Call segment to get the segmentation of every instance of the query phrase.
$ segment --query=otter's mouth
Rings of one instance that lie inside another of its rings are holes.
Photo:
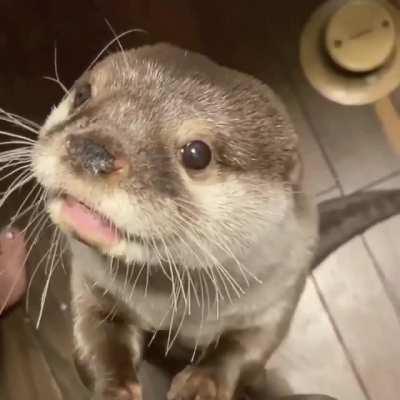
[[[61,203],[60,216],[62,225],[63,225],[76,236],[83,241],[89,244],[95,244],[110,247],[116,245],[123,240],[126,236],[111,220],[81,201],[69,195],[64,194],[60,197]]]
[[[58,194],[50,194],[49,199],[50,203],[55,202],[56,206],[53,213],[53,220],[63,229],[85,244],[106,249],[110,249],[124,241],[138,245],[148,247],[153,243],[159,243],[159,239],[155,238],[148,239],[140,235],[129,232],[119,227],[108,217],[96,209],[85,202],[63,191]]]

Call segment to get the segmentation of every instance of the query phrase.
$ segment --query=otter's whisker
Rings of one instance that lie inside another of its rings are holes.
[[[37,195],[33,201],[34,207],[34,211],[28,221],[26,227],[21,231],[24,232],[28,231],[30,227],[33,223],[36,218],[36,216],[47,212],[44,206],[45,204],[45,199],[47,195],[47,191],[46,190],[42,190],[37,193],[40,197],[38,201],[37,200]],[[40,212],[39,209],[43,202],[43,208]],[[36,205],[34,204],[37,203]]]
[[[25,160],[17,161],[11,160],[6,163],[6,164],[1,167],[0,166],[0,171],[4,171],[9,169],[12,167],[22,166],[22,165],[26,166],[27,170],[30,166],[30,162]]]
[[[126,31],[119,34],[105,45],[103,48],[96,56],[86,69],[85,72],[91,69],[93,66],[106,51],[117,41],[123,37],[136,32],[146,33],[147,32],[141,29],[131,29]]]
[[[206,234],[208,235],[203,235],[206,240],[210,240],[210,236],[213,240],[213,244],[215,245],[227,254],[236,264],[245,281],[246,285],[249,287],[250,284],[245,273],[245,272],[258,283],[262,283],[255,275],[246,269],[243,265],[237,258],[223,240],[223,236],[220,232],[219,234],[212,235]],[[233,280],[235,285],[237,286],[237,289],[244,293],[243,289],[238,284],[235,280]],[[192,213],[192,210],[187,209],[184,206],[186,212]],[[194,223],[190,215],[188,217],[191,222]]]
[[[29,119],[17,114],[9,112],[7,112],[4,110],[0,109],[0,115],[6,115],[6,119],[7,117],[9,119],[5,121],[13,123],[10,119],[11,118],[19,120],[19,121],[28,125],[35,129],[39,130],[41,128],[40,124],[37,123]],[[0,117],[0,118],[4,118],[5,117]]]
[[[220,278],[225,291],[225,293],[230,303],[232,304],[234,303],[232,298],[231,293],[226,283],[226,279],[222,273],[220,268],[218,267],[220,266],[214,266],[215,270]]]
[[[175,284],[175,278],[174,269],[172,265],[173,261],[169,252],[166,252],[167,263],[169,268],[170,274],[168,275],[169,274],[165,272],[163,273],[167,276],[171,283],[171,296],[173,303],[173,307],[175,311],[177,308],[178,299],[177,296],[177,292]],[[163,258],[160,254],[158,247],[152,235],[151,237],[152,243],[156,254],[159,261],[159,265],[162,266],[163,271],[165,271],[164,267],[163,266]]]
[[[65,95],[69,95],[69,92],[65,85],[64,85],[60,79],[59,75],[58,66],[58,57],[57,46],[55,42],[54,47],[54,68],[55,78],[46,76],[45,79],[52,81],[58,84],[65,94]]]
[[[118,265],[117,260],[115,257],[111,257],[111,267],[110,265],[111,271],[111,284],[105,289],[104,294],[105,295],[110,292],[111,288],[115,283],[118,275]]]
[[[11,166],[15,166],[15,163],[21,163],[19,164],[25,163],[30,169],[31,167],[32,157],[30,153],[22,150],[24,149],[18,148],[20,149],[16,149],[5,151],[1,151],[0,154],[0,164],[2,164],[2,168],[3,170]]]
[[[108,313],[98,322],[96,326],[97,328],[98,329],[109,320],[112,320],[117,313],[118,311],[118,304],[119,303],[115,302]]]
[[[14,113],[8,112],[5,110],[1,108],[0,109],[0,117],[3,118],[7,118],[12,121],[16,119],[17,120],[21,122],[29,125],[33,128],[41,129],[40,128],[40,124],[37,123],[25,117]]]
[[[115,258],[111,256],[110,255],[108,262],[109,260],[108,267],[108,273],[111,278],[113,278],[114,274],[113,265]],[[110,292],[110,286],[103,288],[103,292],[102,295],[105,296]]]
[[[167,347],[166,349],[165,356],[167,356],[169,352],[172,348],[180,332],[187,315],[189,315],[185,312],[183,312],[182,315],[181,319],[178,326],[172,339],[171,339],[170,335],[168,335]],[[170,326],[171,330],[170,328],[169,334],[172,331],[172,323]]]
[[[28,170],[28,173],[26,173],[22,172],[13,182],[7,190],[7,191],[3,193],[1,198],[0,199],[0,207],[2,207],[10,196],[17,190],[33,179],[33,177]]]
[[[45,76],[42,78],[52,82],[56,83],[62,90],[65,94],[65,95],[69,95],[69,91],[68,90],[63,83],[56,78],[49,76]]]
[[[27,244],[32,237],[33,237],[32,243],[30,245],[25,257],[25,263],[27,262],[30,255],[34,247],[39,240],[41,234],[44,229],[51,226],[51,222],[48,220],[47,215],[43,209],[43,212],[39,214],[36,218],[37,222],[35,226],[26,240]],[[29,303],[31,287],[37,273],[41,265],[49,253],[51,249],[48,249],[36,265],[29,279],[28,285],[26,290],[25,309],[27,312],[29,309]]]
[[[170,348],[170,343],[172,334],[173,324],[175,317],[176,312],[172,306],[171,314],[168,331],[167,343],[165,351],[165,356],[167,356]],[[179,293],[180,287],[179,289],[178,287],[178,295]],[[185,313],[181,313],[184,315],[185,315]]]
[[[29,146],[33,146],[36,142],[36,141],[26,137],[22,135],[17,134],[2,130],[0,130],[0,135],[13,138],[15,139],[19,139],[24,144]],[[0,117],[0,120],[4,120],[4,119]],[[5,142],[8,143],[10,142]]]
[[[159,235],[160,239],[164,248],[165,253],[167,257],[169,264],[172,268],[171,272],[174,282],[174,277],[176,273],[176,275],[180,289],[182,289],[178,291],[181,292],[183,297],[184,304],[186,305],[187,301],[187,296],[185,292],[182,277],[180,273],[179,268],[176,263],[164,239],[160,233]],[[180,296],[176,295],[177,302],[179,302],[179,297]]]
[[[189,239],[203,252],[206,257],[206,261],[208,259],[213,262],[210,264],[204,260],[201,261],[200,264],[201,265],[205,263],[210,267],[210,271],[212,271],[213,265],[214,264],[219,264],[219,262],[213,255],[206,251],[206,250],[199,240],[198,240],[196,232],[198,232],[194,229],[194,225],[189,223],[190,222],[183,218],[180,215],[176,218],[179,220],[183,223],[186,228],[189,228],[189,230],[186,230],[186,234],[189,235]],[[219,290],[218,284],[216,284],[215,287],[216,292],[219,292],[219,296],[223,299],[222,293]],[[217,283],[214,276],[213,282]],[[189,247],[188,245],[189,249],[191,249],[190,245]]]
[[[207,304],[207,315],[209,314],[210,310],[210,305],[211,305],[209,289],[207,281],[203,274],[203,270],[199,269],[198,271],[199,271],[200,280],[201,280],[204,286],[205,292],[205,296]]]
[[[0,117],[1,119],[14,125],[24,129],[32,133],[37,134],[39,130],[34,128],[28,124],[23,122],[15,116],[13,115],[15,114],[8,113],[4,110],[0,108],[0,114],[4,114],[4,117]]]
[[[13,183],[5,193],[3,193],[1,198],[0,199],[0,207],[2,207],[10,196],[21,187],[23,186],[31,180],[34,178],[28,174],[21,177],[22,174],[16,178]]]
[[[1,141],[0,146],[19,145],[24,145],[25,147],[28,143],[29,146],[29,143],[25,141],[19,140],[10,140],[12,141],[8,141],[2,142]]]
[[[193,254],[198,261],[200,266],[206,264],[204,268],[205,273],[208,275],[213,285],[215,293],[217,318],[219,318],[219,301],[220,297],[223,301],[224,298],[220,290],[217,279],[215,277],[213,270],[213,266],[208,263],[207,259],[201,260],[197,254],[186,242],[182,237],[178,234],[182,244]],[[194,230],[193,229],[185,234],[189,234],[189,237],[201,251],[201,246],[199,246],[196,237]],[[178,228],[182,230],[182,225],[176,222],[179,221],[179,217],[175,223]],[[207,285],[207,294],[209,294],[208,289]],[[185,222],[187,221],[182,221]]]
[[[110,22],[109,22],[107,18],[105,18],[105,21],[110,30],[114,36],[115,39],[120,49],[122,54],[123,54],[125,63],[127,68],[129,69],[130,66],[129,65],[128,59],[125,51],[121,43],[121,42],[116,33]]]
[[[218,321],[219,319],[219,299],[224,300],[224,298],[219,288],[218,282],[214,274],[214,272],[213,268],[205,268],[205,271],[207,275],[209,275],[210,278],[213,283],[214,287],[219,289],[215,291],[215,295],[216,313],[216,317]]]
[[[162,270],[163,274],[168,278],[166,279],[172,280],[172,275],[169,275],[165,267],[163,262],[164,258],[161,254],[153,235],[151,235],[150,238],[150,242],[153,252],[154,250],[155,255],[157,258],[158,264]],[[166,253],[167,260],[168,264],[170,262],[168,253],[167,255]],[[169,266],[170,272],[172,274],[171,270],[171,266]]]
[[[0,154],[0,162],[3,162],[2,163],[15,160],[15,161],[22,160],[29,160],[31,159],[31,155],[29,151],[28,151],[24,148],[19,148],[15,149],[6,151],[2,151]]]
[[[204,323],[205,321],[205,311],[204,290],[204,286],[202,278],[201,270],[197,268],[197,273],[199,281],[200,286],[201,302],[201,318],[200,322],[199,331],[197,335],[196,340],[191,359],[192,364],[193,363],[196,355],[197,349],[199,344],[199,340],[202,335]]]
[[[130,269],[128,265],[125,265],[125,276],[123,288],[123,293],[125,293],[127,289],[129,281],[130,275]],[[118,261],[119,263],[119,260]]]
[[[0,153],[0,163],[9,163],[11,166],[14,161],[24,161],[31,162],[31,154],[24,149],[13,149],[15,150],[4,151]]]
[[[19,215],[14,215],[16,216],[11,217],[8,227],[10,227],[17,221],[24,216],[32,211],[32,209],[36,209],[37,208],[37,204],[33,204],[23,209],[25,210],[21,211]],[[25,231],[25,227],[21,232],[24,233]]]
[[[189,277],[187,280],[187,311],[188,315],[191,315],[191,287]],[[188,275],[188,269],[185,269],[186,275]]]
[[[168,315],[171,311],[173,309],[173,305],[171,301],[171,304],[167,311],[166,311],[164,315],[160,321],[158,327],[154,330],[153,334],[148,343],[148,347],[150,347],[154,341],[155,337],[156,339],[157,334],[161,328],[161,327],[165,321]]]
[[[59,244],[59,238],[60,232],[56,229],[51,239],[52,243],[51,250],[53,252],[52,256],[47,260],[51,260],[50,270],[49,270],[47,279],[42,293],[39,313],[36,324],[36,329],[39,329],[40,324],[43,314],[45,304],[50,283],[53,274],[57,266],[57,262],[56,264],[55,261]],[[46,271],[48,266],[46,262]],[[57,232],[58,236],[55,235]]]
[[[2,181],[13,175],[14,175],[20,171],[22,171],[18,176],[16,179],[17,180],[22,176],[27,173],[31,174],[31,172],[28,165],[23,165],[13,170],[0,178],[0,181]],[[4,192],[7,193],[7,190]],[[10,186],[11,187],[12,183]],[[33,179],[33,176],[32,177]]]
[[[35,213],[33,213],[33,218],[31,215],[30,219],[24,229],[21,230],[22,234],[23,233],[29,232],[30,228],[36,223],[34,222],[38,222],[38,220],[42,221],[43,219],[43,217],[47,217],[47,212],[45,208],[44,208],[41,210],[40,211],[35,208]]]
[[[219,237],[220,243],[216,243],[222,250],[226,252],[226,254],[232,258],[236,264],[242,275],[248,287],[250,283],[247,278],[246,274],[247,274],[255,281],[260,284],[264,283],[252,272],[245,267],[237,258],[227,244],[223,241],[222,236],[221,234]]]
[[[145,263],[146,265],[146,280],[144,293],[144,297],[147,297],[148,291],[149,282],[150,278],[151,270],[151,265],[149,263]]]
[[[47,276],[48,274],[51,269],[52,263],[52,259],[54,255],[54,251],[53,251],[56,245],[59,231],[58,230],[56,226],[55,225],[52,236],[50,240],[50,247],[51,257],[48,257],[46,261],[45,269],[44,271]]]
[[[131,301],[134,295],[134,292],[137,284],[143,271],[145,267],[145,264],[143,263],[136,277],[133,285],[131,289],[131,291],[128,297],[129,299],[129,301]]]
[[[31,197],[32,195],[39,186],[39,183],[36,183],[25,198],[21,203],[15,214],[11,217],[11,221],[13,221],[17,220],[20,216],[21,213],[24,208],[24,207]],[[29,207],[28,208],[28,209],[32,209],[34,205],[34,204]],[[39,187],[38,195],[41,191]]]
[[[194,296],[197,304],[200,308],[201,302],[200,304],[200,299],[196,286],[192,277],[189,268],[188,270],[188,278],[193,289]]]
[[[178,309],[173,308],[173,302],[170,307],[171,313],[170,321],[169,325],[167,341],[165,356],[167,355],[170,350],[172,346],[171,341],[173,326],[175,320],[175,316],[178,312]],[[184,309],[182,313],[182,317],[179,325],[178,326],[177,331],[179,331],[187,313],[187,302],[185,302],[184,305]],[[180,284],[177,288],[177,292],[176,295],[179,300],[180,292],[184,290],[184,286]]]

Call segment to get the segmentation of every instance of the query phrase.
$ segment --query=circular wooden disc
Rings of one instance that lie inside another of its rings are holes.
[[[381,3],[374,1],[367,1],[351,1],[342,7],[331,17],[326,30],[325,39],[325,44],[329,54],[334,62],[346,70],[353,72],[369,72],[381,67],[387,62],[394,50],[396,42],[396,33],[393,19],[389,11]]]
[[[301,63],[306,76],[314,88],[327,98],[338,103],[348,105],[358,105],[372,103],[387,95],[400,84],[400,11],[386,2],[377,0],[332,0],[324,3],[310,18],[304,29],[301,39],[300,48]]]

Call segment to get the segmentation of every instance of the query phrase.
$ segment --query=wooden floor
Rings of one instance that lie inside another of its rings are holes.
[[[204,52],[222,63],[251,73],[268,83],[281,95],[287,105],[302,139],[302,147],[310,189],[320,200],[366,188],[371,189],[400,187],[400,158],[394,153],[386,140],[380,123],[372,107],[342,107],[323,99],[305,81],[298,62],[298,43],[300,31],[307,17],[322,0],[282,0],[278,2],[254,1],[187,2],[175,0],[167,7],[153,1],[119,1],[113,10],[105,1],[89,2],[106,16],[115,16],[118,32],[127,27],[144,27],[153,33],[157,40],[166,40]],[[274,379],[276,373],[282,380],[281,391],[300,393],[325,393],[343,400],[398,400],[400,396],[400,248],[397,241],[400,236],[400,217],[395,217],[353,240],[327,259],[310,278],[289,337],[268,366]],[[39,73],[45,76],[52,65],[51,54],[47,51],[47,61],[42,61],[43,71],[37,66],[25,71],[13,89],[7,86],[0,95],[0,105],[29,116],[40,115],[58,95],[55,90],[39,85],[36,80]],[[61,52],[60,69],[65,71],[70,56],[72,65],[65,72],[67,83],[77,76],[73,75],[92,57],[71,58],[78,44],[70,45],[59,35],[58,39]],[[29,102],[22,102],[21,87],[28,88],[28,98],[33,98],[39,86],[45,100],[31,108]],[[117,11],[123,8],[122,3],[137,17],[125,18]],[[10,57],[9,71],[25,61]],[[392,97],[400,114],[400,92]],[[93,57],[96,48],[93,42],[88,52]],[[68,18],[84,20],[81,14],[76,16],[72,13]],[[8,40],[2,42],[0,33],[0,49]],[[5,84],[0,78],[0,86]]]
[[[400,398],[400,277],[400,250],[398,244],[400,233],[400,217],[395,217],[346,244],[322,264],[309,280],[307,289],[303,297],[289,338],[269,366],[286,379],[295,393],[317,392],[329,394],[344,400],[396,400]],[[371,106],[363,107],[343,107],[332,103],[318,95],[303,78],[295,50],[302,11],[296,10],[290,24],[283,25],[284,12],[279,8],[272,13],[270,32],[281,32],[283,39],[276,48],[280,50],[280,65],[284,67],[285,78],[276,87],[286,101],[303,140],[303,152],[310,188],[320,200],[363,189],[400,188],[400,159],[388,145],[382,127]],[[400,90],[391,97],[400,114]]]
[[[362,399],[395,400],[400,398],[400,294],[400,250],[398,244],[400,232],[400,217],[395,217],[346,244],[322,264],[310,279],[298,311],[290,337],[269,366],[278,370],[288,380],[294,392],[320,392],[330,394],[344,400]],[[324,199],[361,189],[400,188],[400,158],[395,156],[386,141],[372,108],[346,109],[323,100],[297,76],[293,82],[296,104],[292,104],[293,114],[303,137],[303,151],[312,188],[318,199]]]

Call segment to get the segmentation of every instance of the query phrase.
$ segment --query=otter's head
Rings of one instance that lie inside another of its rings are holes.
[[[49,193],[48,210],[54,223],[63,230],[105,254],[135,263],[167,261],[193,268],[208,266],[247,251],[263,235],[267,235],[283,222],[293,203],[293,185],[297,184],[298,157],[296,137],[284,111],[270,89],[252,77],[221,67],[202,56],[163,44],[111,55],[82,76],[63,100],[50,114],[40,133],[33,157],[34,175]]]

